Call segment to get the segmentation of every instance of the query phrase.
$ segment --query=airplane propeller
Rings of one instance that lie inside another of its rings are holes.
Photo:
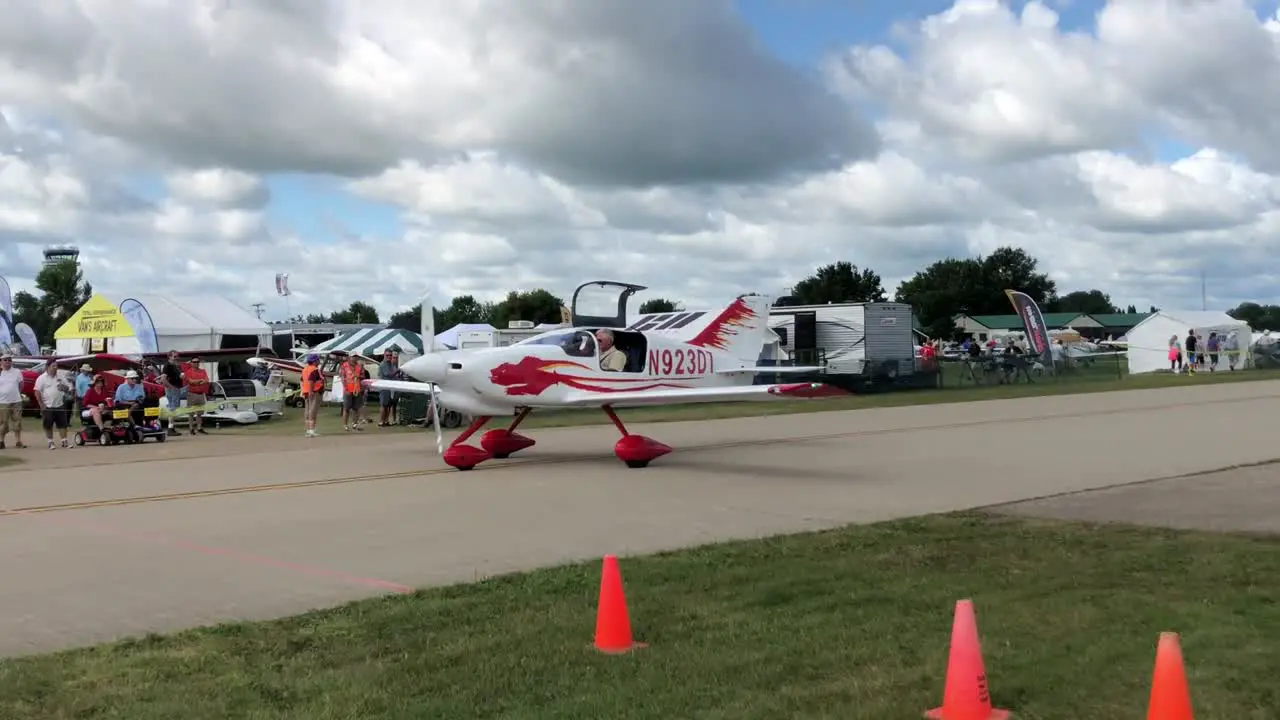
[[[432,353],[437,351],[435,340],[434,309],[431,303],[429,294],[424,294],[420,301],[421,309],[420,332],[423,344],[423,354]],[[437,453],[443,456],[444,448],[443,431],[441,425],[439,407],[439,386],[432,383],[430,399],[432,422],[436,434]]]

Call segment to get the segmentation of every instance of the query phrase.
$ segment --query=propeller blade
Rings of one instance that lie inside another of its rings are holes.
[[[438,387],[433,384],[431,400],[432,417],[436,438],[438,455],[443,455],[444,447],[438,399]]]

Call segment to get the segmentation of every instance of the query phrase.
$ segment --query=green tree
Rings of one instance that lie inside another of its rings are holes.
[[[1246,323],[1254,330],[1270,330],[1275,331],[1280,330],[1280,305],[1263,305],[1253,302],[1244,302],[1228,312],[1231,317]]]
[[[1055,312],[1075,312],[1085,314],[1103,314],[1118,313],[1119,309],[1113,304],[1109,295],[1097,289],[1072,291],[1058,298],[1048,310]]]
[[[664,298],[651,298],[640,305],[639,314],[666,313],[679,312],[682,308],[680,304],[674,301]]]
[[[871,269],[860,269],[848,261],[840,261],[835,263],[819,267],[815,274],[798,282],[792,291],[792,296],[801,304],[853,303],[858,302],[882,302],[887,300],[881,277]]]
[[[462,295],[452,299],[449,305],[444,309],[434,308],[433,316],[435,331],[439,333],[460,324],[468,324],[489,323],[494,311],[495,303],[479,302],[473,295]],[[421,326],[421,305],[415,306],[396,313],[390,317],[389,327],[418,332]]]
[[[1128,314],[1135,314],[1138,312],[1135,305],[1129,304],[1124,312]]]
[[[983,303],[980,288],[984,281],[982,265],[971,259],[948,258],[933,263],[899,285],[896,294],[896,301],[911,304],[924,331],[932,337],[950,337],[955,330],[953,315],[958,314],[982,314],[978,309]]]
[[[39,295],[21,291],[14,294],[14,324],[25,323],[31,327],[41,345],[52,345],[54,341],[53,335],[79,308],[85,304],[93,293],[92,285],[85,281],[78,261],[64,260],[44,266],[35,277],[35,285]]]
[[[527,292],[513,291],[495,307],[490,321],[496,328],[506,328],[512,320],[527,320],[536,324],[545,323],[560,323],[563,300],[544,289],[535,289]]]
[[[899,286],[895,295],[898,301],[911,304],[926,332],[935,337],[945,337],[954,334],[954,315],[1008,314],[1013,312],[1004,290],[1013,289],[1026,293],[1044,309],[1056,301],[1056,285],[1046,274],[1037,272],[1039,262],[1024,250],[1003,246],[988,256],[968,259],[949,258],[933,263]]]
[[[353,301],[346,309],[330,313],[329,322],[341,324],[379,324],[380,320],[376,309],[368,303],[361,301]]]

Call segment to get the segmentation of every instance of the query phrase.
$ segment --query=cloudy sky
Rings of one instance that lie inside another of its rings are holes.
[[[390,313],[427,291],[441,298],[464,292],[486,297],[540,286],[565,294],[582,281],[609,277],[647,284],[655,294],[697,303],[748,290],[776,294],[821,264],[842,258],[881,272],[889,289],[929,262],[1015,244],[1036,254],[1064,291],[1098,286],[1122,304],[1200,307],[1200,272],[1206,273],[1210,306],[1280,299],[1280,13],[1276,0],[1145,0],[1028,2],[896,0],[84,0],[10,3],[0,27],[0,276],[28,288],[46,244],[77,243],[88,278],[106,292],[220,292],[243,305],[266,302],[268,319],[285,315],[272,283],[275,271],[291,272],[294,312],[329,310],[363,298]]]

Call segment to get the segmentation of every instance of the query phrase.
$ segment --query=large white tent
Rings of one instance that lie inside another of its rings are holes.
[[[1242,351],[1246,351],[1250,345],[1251,331],[1249,325],[1222,312],[1212,311],[1160,311],[1149,316],[1126,333],[1128,369],[1130,374],[1146,373],[1169,369],[1170,365],[1168,357],[1170,337],[1177,336],[1180,347],[1184,344],[1188,331],[1193,329],[1206,340],[1212,332],[1230,339],[1234,333],[1235,346]],[[1226,369],[1229,361],[1224,353],[1219,355],[1219,369]],[[1238,360],[1235,365],[1238,370],[1246,364]]]
[[[272,334],[270,326],[248,311],[223,297],[214,295],[168,296],[151,295],[131,295],[145,307],[155,328],[159,352],[196,350],[203,351],[228,348],[270,347]],[[106,351],[126,355],[140,354],[143,349],[135,336],[108,340]],[[56,351],[58,355],[74,355],[92,351],[85,339],[58,340]],[[125,297],[106,296],[118,307]]]

